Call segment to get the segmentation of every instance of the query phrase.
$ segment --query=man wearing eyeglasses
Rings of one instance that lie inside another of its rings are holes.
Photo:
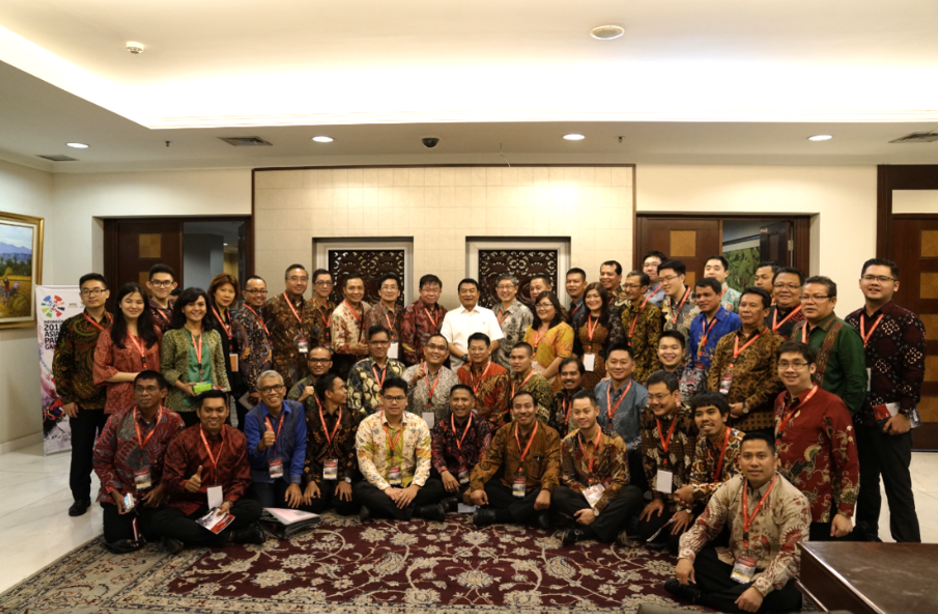
[[[172,293],[178,284],[175,280],[175,272],[170,266],[161,263],[151,266],[148,275],[147,288],[150,292],[149,307],[153,316],[154,323],[165,333],[169,328],[172,317],[175,298]]]
[[[386,327],[391,333],[391,343],[389,347],[389,357],[398,360],[403,360],[403,354],[400,347],[400,338],[403,310],[397,303],[402,291],[400,281],[395,274],[386,274],[378,279],[379,289],[379,302],[373,306],[367,316],[368,327],[377,325]]]
[[[512,274],[501,274],[497,280],[496,285],[496,292],[501,302],[494,310],[498,324],[504,336],[498,346],[491,354],[491,359],[498,365],[510,371],[510,354],[513,348],[524,339],[525,332],[533,324],[533,312],[516,298],[519,286],[519,280]]]
[[[637,381],[642,382],[646,381],[649,375],[661,368],[657,354],[658,342],[664,323],[661,311],[646,298],[646,292],[650,283],[648,276],[640,271],[633,271],[627,274],[623,288],[627,301],[623,303],[616,303],[610,314],[612,329],[610,333],[610,344],[627,343],[632,348],[635,367],[632,377]]]
[[[451,389],[461,381],[454,372],[443,365],[449,353],[448,344],[443,335],[432,335],[424,347],[424,362],[407,368],[402,375],[403,379],[408,382],[408,411],[424,418],[430,426],[446,418],[450,413],[449,397]]]
[[[315,387],[321,377],[331,370],[332,364],[332,351],[328,348],[319,346],[310,350],[307,362],[309,374],[295,384],[289,391],[286,398],[291,401],[295,401],[304,405],[307,410],[318,410]]]
[[[664,320],[664,330],[677,330],[683,335],[685,340],[690,338],[690,326],[701,310],[694,299],[692,288],[685,286],[686,272],[686,265],[680,260],[673,259],[664,261],[658,268],[658,278],[667,297],[661,304],[661,308]]]
[[[298,402],[284,400],[285,390],[282,377],[275,371],[264,371],[258,379],[258,388],[262,401],[246,415],[245,430],[252,482],[250,495],[265,507],[299,507],[303,497],[300,485],[302,480],[307,446],[307,434],[305,414],[302,406]]]
[[[863,264],[860,288],[865,298],[865,306],[847,316],[846,321],[861,331],[870,380],[862,410],[856,421],[862,487],[858,501],[856,536],[867,541],[878,540],[881,504],[880,475],[884,482],[889,506],[891,536],[898,542],[921,542],[919,523],[915,510],[910,471],[912,429],[921,425],[917,409],[925,372],[925,358],[927,351],[924,325],[918,315],[897,305],[892,299],[899,286],[899,268],[893,261],[882,259],[871,259]]]
[[[335,304],[330,300],[330,296],[334,289],[334,280],[332,274],[324,269],[316,269],[311,276],[313,283],[313,291],[312,304],[315,318],[322,332],[320,342],[322,346],[331,348],[331,330],[330,323]]]
[[[260,373],[272,369],[273,365],[272,359],[273,353],[267,326],[263,319],[264,306],[268,295],[266,283],[261,277],[252,276],[245,283],[244,295],[245,300],[241,307],[233,312],[232,319],[236,324],[233,328],[234,333],[238,339],[238,347],[242,348],[239,360],[239,370],[251,400],[251,407],[258,402],[260,398],[257,388],[257,379]],[[243,423],[243,416],[239,413],[239,423]]]
[[[384,382],[389,378],[401,378],[405,370],[403,363],[387,357],[391,342],[391,332],[385,327],[377,325],[370,327],[367,331],[369,357],[356,363],[351,369],[348,381],[348,406],[350,411],[366,416],[381,410],[381,392]]]
[[[272,347],[274,369],[283,377],[285,385],[289,388],[302,377],[306,370],[305,360],[310,348],[321,344],[322,328],[313,311],[312,302],[304,299],[304,295],[308,287],[309,276],[304,266],[300,264],[292,264],[285,272],[285,291],[267,302],[262,316],[267,326]]]
[[[834,310],[837,300],[837,286],[829,277],[813,276],[806,280],[801,298],[802,310],[807,321],[794,327],[791,340],[805,343],[817,354],[817,369],[814,378],[819,387],[840,397],[854,416],[860,410],[866,397],[867,374],[863,343],[857,330],[835,315]]]
[[[801,303],[802,287],[804,283],[804,275],[799,269],[792,267],[782,267],[777,270],[772,281],[772,293],[775,303],[770,309],[765,321],[766,326],[786,340],[791,339],[792,331],[796,325],[804,321],[805,319]]]

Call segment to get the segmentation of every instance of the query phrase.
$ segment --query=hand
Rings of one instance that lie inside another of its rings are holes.
[[[584,508],[575,512],[574,516],[577,522],[585,526],[592,524],[596,517],[592,509],[588,508]]]
[[[299,485],[295,483],[291,483],[286,490],[285,500],[289,508],[297,508],[300,504],[302,500],[302,494]]]
[[[112,497],[120,515],[126,514],[127,512],[124,505],[124,495],[119,491],[115,490],[110,493]]]
[[[315,388],[312,386],[305,386],[301,395],[297,401],[301,403],[306,399],[315,396]]]
[[[736,605],[742,610],[748,612],[756,612],[761,607],[764,597],[758,590],[753,587],[750,587],[735,601]]]
[[[156,486],[156,487],[149,490],[142,495],[140,499],[145,507],[159,507],[162,503],[165,497],[165,487],[162,483]]]
[[[426,372],[426,363],[421,363],[411,379],[410,383],[413,385],[417,383],[421,378],[423,378]]]
[[[231,503],[230,501],[224,501],[222,505],[219,506],[219,511],[223,513],[230,513]]]
[[[465,505],[474,505],[474,502],[472,498],[472,492],[467,488],[463,494],[462,500]]]
[[[383,492],[397,504],[403,492],[403,490],[399,488],[389,486]]]
[[[853,528],[851,519],[842,514],[838,513],[832,518],[831,533],[831,537],[843,537],[852,531]]]
[[[341,481],[336,488],[340,501],[352,502],[352,486],[347,482]]]
[[[258,450],[263,451],[268,448],[273,446],[275,443],[275,434],[270,424],[266,424],[266,429],[260,441],[259,440]]]
[[[471,492],[471,499],[474,504],[479,506],[486,505],[489,503],[487,495],[484,489],[478,489]]]
[[[688,505],[693,505],[693,489],[691,485],[687,485],[674,492],[674,497]]]
[[[660,517],[665,508],[664,500],[658,499],[654,499],[644,508],[640,516],[640,520],[650,520],[654,512],[657,512],[657,516]]]
[[[66,415],[70,418],[77,418],[79,410],[77,403],[73,402],[72,403],[64,404],[62,407]]]
[[[318,499],[320,495],[320,490],[318,486],[315,481],[310,481],[307,486],[304,492],[303,499],[303,504],[310,505],[313,499]]]
[[[739,417],[744,414],[743,409],[743,403],[733,403],[729,405],[730,407],[730,412],[733,417]]]
[[[909,418],[902,414],[896,414],[886,422],[883,428],[883,432],[893,435],[900,435],[909,431],[911,427],[911,422]]]
[[[449,471],[445,471],[441,476],[444,486],[447,492],[454,493],[459,491],[459,482]]]
[[[541,490],[536,499],[534,506],[535,510],[544,510],[550,508],[551,497],[551,493],[546,490]]]
[[[411,504],[411,503],[418,493],[419,489],[416,485],[412,484],[410,486],[402,490],[397,502],[397,506],[400,510],[404,508]]]
[[[177,381],[177,386],[185,392],[188,396],[195,397],[196,395],[194,392],[194,387],[196,384],[196,382],[186,383],[182,383]]]
[[[202,466],[200,465],[196,473],[189,479],[185,485],[185,490],[190,493],[195,493],[199,491],[201,487],[202,481]]]
[[[680,559],[677,564],[675,572],[677,578],[682,585],[687,585],[691,583],[695,584],[695,575],[693,563],[687,559]]]
[[[673,518],[674,520],[671,532],[672,535],[678,535],[688,529],[691,525],[693,521],[693,513],[686,511],[679,511],[674,514]]]

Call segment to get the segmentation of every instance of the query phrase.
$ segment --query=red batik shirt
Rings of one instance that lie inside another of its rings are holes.
[[[510,377],[506,369],[490,360],[485,367],[479,368],[473,366],[471,362],[463,365],[456,371],[461,383],[468,385],[474,390],[476,399],[476,411],[480,418],[488,421],[492,433],[506,423],[506,417],[509,407],[511,391]]]
[[[404,363],[409,366],[419,364],[424,358],[423,354],[424,348],[428,340],[432,335],[439,334],[447,310],[442,305],[436,304],[430,309],[422,301],[419,300],[406,307],[401,318],[400,331],[400,341],[402,346],[403,358]]]
[[[488,423],[477,415],[473,413],[471,417],[473,421],[466,431],[468,418],[461,424],[457,421],[453,431],[453,422],[450,414],[444,419],[437,421],[431,431],[431,458],[433,467],[440,475],[447,470],[457,479],[460,467],[464,466],[470,473],[490,446],[492,436]]]

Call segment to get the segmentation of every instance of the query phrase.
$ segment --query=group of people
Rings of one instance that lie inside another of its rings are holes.
[[[439,304],[443,283],[433,274],[419,279],[419,299],[402,309],[400,280],[389,274],[379,280],[379,303],[365,303],[365,281],[355,274],[343,279],[340,305],[330,302],[335,282],[330,272],[292,265],[286,269],[284,292],[269,300],[266,281],[252,276],[242,292],[235,277],[215,276],[208,291],[188,287],[174,298],[175,274],[163,264],[152,268],[146,290],[134,282],[120,287],[113,317],[104,308],[110,293],[105,278],[92,273],[79,280],[85,312],[63,323],[53,365],[57,391],[72,422],[71,515],[81,515],[90,505],[90,471],[100,475],[106,544],[126,552],[157,536],[174,553],[185,546],[263,541],[256,523],[264,506],[372,517],[442,520],[461,505],[474,506],[474,524],[525,523],[543,528],[564,527],[563,543],[640,539],[678,555],[676,574],[664,587],[678,597],[725,611],[777,611],[797,606],[798,541],[840,539],[878,540],[881,477],[885,484],[893,539],[920,542],[909,473],[912,428],[919,423],[916,407],[924,374],[925,336],[920,318],[892,302],[900,274],[893,262],[875,258],[864,263],[859,282],[866,304],[841,320],[834,312],[838,288],[832,280],[768,262],[760,264],[753,285],[740,291],[727,287],[728,263],[721,255],[708,260],[704,277],[688,288],[684,263],[652,251],[639,270],[625,273],[617,261],[604,262],[593,284],[581,268],[566,272],[566,309],[545,275],[528,281],[533,312],[518,298],[520,280],[509,274],[494,280],[499,304],[482,308],[478,281],[464,278],[457,287],[460,307],[449,311]],[[227,517],[231,524],[206,526],[212,513]],[[303,297],[312,279],[313,299]]]

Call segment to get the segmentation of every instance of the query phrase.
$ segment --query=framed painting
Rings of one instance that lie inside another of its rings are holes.
[[[41,284],[44,222],[43,218],[0,212],[0,329],[36,327],[36,307],[33,298],[33,289],[35,285]]]

